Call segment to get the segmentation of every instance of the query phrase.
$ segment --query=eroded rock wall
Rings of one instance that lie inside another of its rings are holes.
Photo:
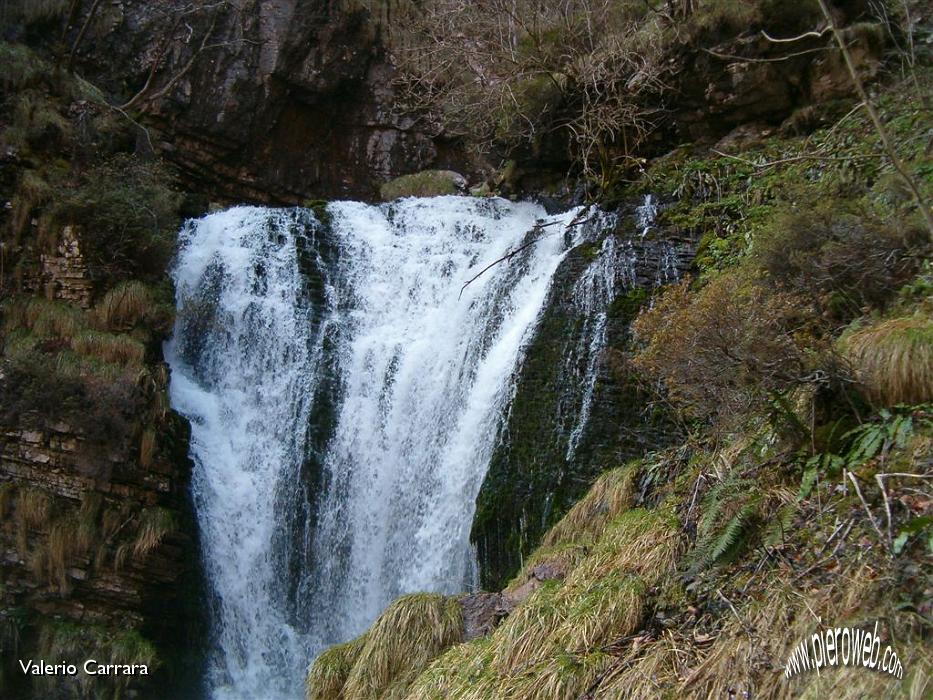
[[[140,135],[141,148],[153,148],[179,167],[184,182],[194,191],[208,192],[215,199],[297,204],[307,199],[357,198],[376,199],[379,185],[395,176],[454,161],[454,151],[394,108],[393,71],[385,57],[383,37],[386,7],[375,13],[370,3],[321,1],[312,2],[241,0],[187,5],[162,0],[139,3],[113,1],[93,17],[75,55],[79,69],[115,96],[141,94],[129,111],[142,110],[149,136]],[[75,41],[85,15],[69,29],[69,41]]]

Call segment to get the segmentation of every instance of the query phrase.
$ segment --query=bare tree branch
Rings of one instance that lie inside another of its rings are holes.
[[[924,196],[915,180],[906,168],[897,154],[886,128],[872,102],[863,83],[843,37],[825,0],[818,0],[821,9],[835,38],[837,44],[842,54],[852,82],[868,113],[882,144],[884,150],[894,168],[912,193],[932,238],[933,238],[933,214]]]

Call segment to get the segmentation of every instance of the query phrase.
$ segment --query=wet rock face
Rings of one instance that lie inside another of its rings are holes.
[[[189,425],[166,406],[167,373],[155,349],[136,379],[119,380],[101,376],[88,385],[77,406],[75,395],[25,401],[20,394],[41,392],[31,384],[19,381],[12,390],[13,365],[0,362],[0,696],[7,698],[84,697],[85,676],[58,680],[53,691],[23,673],[16,660],[33,658],[79,666],[90,657],[109,663],[130,663],[154,654],[150,675],[128,681],[134,697],[195,697],[200,674],[199,661],[204,628],[201,578],[196,527],[188,490],[191,463],[188,457]],[[43,256],[28,287],[34,292],[86,309],[93,302],[89,274],[72,228],[64,227],[54,255]],[[112,695],[115,689],[99,679],[91,682],[91,690]]]
[[[479,495],[470,539],[477,547],[482,587],[487,590],[502,590],[549,528],[582,496],[597,475],[664,444],[672,432],[666,418],[648,409],[648,398],[628,364],[629,325],[654,288],[682,276],[691,266],[697,243],[689,237],[649,225],[635,202],[620,208],[618,223],[569,252],[555,275],[543,314],[517,377],[515,394]],[[613,277],[613,292],[594,304],[580,297],[588,286],[582,283],[606,255],[611,262],[602,274]],[[540,571],[541,581],[554,577],[554,572]],[[581,428],[580,415],[585,409],[589,416]],[[593,325],[605,313],[605,326]]]
[[[115,1],[94,20],[78,51],[80,70],[115,94],[132,94],[147,84],[152,64],[161,66],[153,75],[147,95],[132,106],[148,111],[147,123],[155,124],[141,139],[143,148],[153,147],[177,165],[188,188],[212,193],[219,198],[275,203],[298,203],[309,198],[376,198],[379,184],[400,175],[447,163],[450,148],[418,129],[410,118],[398,116],[393,106],[392,73],[381,45],[378,22],[361,3],[283,0],[241,0],[225,3],[201,3],[206,9],[187,11],[169,0]],[[82,22],[74,22],[72,40]]]
[[[145,690],[151,681],[183,692],[183,687],[194,682],[201,612],[196,533],[186,494],[189,464],[186,456],[187,424],[172,416],[158,436],[163,445],[146,468],[138,463],[133,440],[115,438],[112,445],[91,444],[81,432],[63,421],[44,426],[0,425],[0,597],[0,624],[17,626],[17,644],[0,644],[0,654],[10,689],[22,693],[13,697],[41,697],[14,665],[17,658],[41,658],[55,632],[74,623],[104,639],[133,630],[155,645],[162,668],[133,686]],[[150,548],[144,541],[144,533],[155,514],[171,523]],[[85,657],[49,660],[81,664]],[[101,653],[91,644],[85,644],[84,654]],[[172,658],[183,649],[186,659]]]

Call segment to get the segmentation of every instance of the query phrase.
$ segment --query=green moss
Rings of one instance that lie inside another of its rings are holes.
[[[332,217],[328,209],[328,203],[326,200],[314,199],[304,201],[303,206],[313,212],[316,218],[325,228],[330,228],[332,221]]]
[[[587,263],[584,252],[575,248],[556,275],[548,304],[525,356],[504,434],[508,436],[495,450],[478,497],[471,536],[478,548],[483,588],[498,589],[506,585],[544,535],[577,502],[601,473],[642,452],[646,445],[660,445],[670,436],[664,412],[655,415],[642,411],[646,396],[635,378],[625,371],[615,371],[596,383],[592,404],[595,408],[570,463],[567,457],[567,439],[575,418],[574,402],[580,400],[578,379],[566,376],[566,358],[576,347],[584,326],[573,306],[562,301],[572,288],[575,277]],[[644,291],[632,290],[615,303],[609,327],[609,346],[623,351],[628,341],[627,322],[647,296]]]
[[[633,287],[615,298],[615,300],[611,303],[608,311],[609,317],[623,323],[630,323],[638,314],[641,309],[648,300],[650,295],[647,289],[640,287]]]

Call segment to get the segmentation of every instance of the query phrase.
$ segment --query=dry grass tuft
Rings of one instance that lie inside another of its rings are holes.
[[[21,307],[21,311],[15,315],[11,314],[9,321],[17,320],[24,327],[30,330],[37,336],[43,338],[51,338],[69,341],[86,327],[86,319],[84,314],[81,310],[67,304],[38,297],[33,297]]]
[[[0,483],[0,521],[5,520],[8,515],[12,512],[12,505],[15,492],[15,488],[12,482],[8,481]]]
[[[175,518],[171,511],[159,507],[145,508],[140,515],[140,523],[133,546],[133,554],[135,558],[140,559],[144,558],[153,550],[161,544],[165,536],[176,529]]]
[[[933,401],[933,319],[920,315],[883,321],[856,331],[843,340],[845,354],[854,367],[859,380],[871,400],[883,406],[893,406],[899,404],[918,404]]]
[[[669,634],[662,639],[633,650],[629,655],[617,662],[612,670],[605,674],[594,691],[594,697],[610,699],[623,698],[627,700],[653,700],[664,697],[676,697],[671,692],[671,688],[677,685],[684,670],[684,652]]]
[[[108,363],[119,365],[125,367],[136,367],[141,365],[145,357],[145,348],[141,343],[127,335],[120,335],[95,331],[83,331],[72,340],[72,347],[75,353],[81,356],[98,359]]]
[[[305,700],[344,700],[343,689],[353,667],[359,658],[365,643],[365,634],[349,642],[332,646],[320,654],[309,667],[305,683]]]
[[[844,667],[819,675],[810,673],[805,679],[806,683],[800,695],[789,696],[787,700],[821,700],[825,698],[844,700],[861,700],[865,698],[876,700],[929,700],[933,691],[933,682],[931,682],[931,648],[919,649],[920,644],[909,647],[895,646],[898,654],[904,651],[905,657],[901,659],[904,670],[904,678],[898,681],[889,675],[860,668]]]
[[[128,281],[119,284],[107,293],[95,307],[94,312],[97,323],[102,327],[108,330],[129,330],[145,319],[154,306],[154,301],[151,293],[146,285],[138,281]]]
[[[384,697],[391,688],[391,697],[403,697],[405,690],[429,663],[449,647],[461,641],[463,633],[462,610],[456,599],[433,594],[415,594],[404,596],[393,602],[373,624],[367,634],[358,661],[354,665],[342,690],[345,700],[362,700],[375,697]]]
[[[25,558],[27,552],[28,536],[28,530],[46,526],[52,516],[52,501],[48,494],[38,489],[27,488],[18,491],[15,503],[15,514],[17,526],[17,545],[21,557]]]
[[[46,571],[50,585],[57,587],[60,594],[67,595],[72,590],[67,572],[67,568],[72,557],[76,554],[76,524],[72,518],[63,518],[56,522],[51,528],[46,549]]]
[[[84,554],[88,552],[98,538],[98,521],[103,505],[103,499],[100,494],[93,492],[86,492],[83,496],[82,502],[77,517],[77,526],[75,534],[76,539],[75,543],[77,550]]]
[[[784,581],[775,581],[766,588],[763,596],[736,609],[723,627],[718,638],[680,686],[678,696],[691,698],[726,697],[730,689],[766,700],[789,700],[800,697],[800,689],[815,680],[805,673],[794,683],[787,683],[783,677],[784,665],[793,646],[820,627],[816,615],[820,616],[825,624],[841,625],[856,624],[863,626],[866,620],[881,617],[866,608],[883,598],[878,595],[881,584],[870,565],[862,565],[852,570],[836,572],[833,583],[814,590],[807,596],[802,596]],[[862,686],[854,685],[841,694],[831,693],[813,696],[852,699],[881,696],[872,693],[862,694]],[[862,669],[861,673],[867,676],[876,675]]]
[[[627,466],[606,472],[596,480],[586,495],[571,508],[567,513],[546,535],[542,544],[548,546],[577,541],[600,532],[606,523],[631,505],[635,470],[634,466]]]
[[[140,444],[139,462],[142,468],[147,469],[152,465],[156,452],[157,443],[156,432],[152,427],[147,427],[143,432],[141,437]]]

